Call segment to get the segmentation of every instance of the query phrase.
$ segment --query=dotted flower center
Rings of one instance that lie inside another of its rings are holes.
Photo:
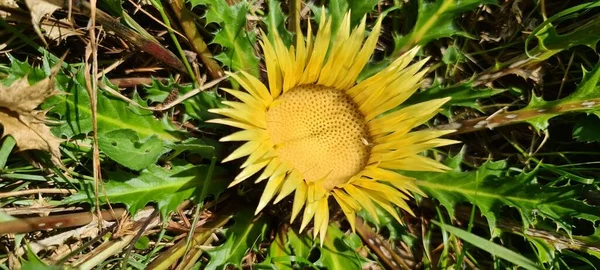
[[[363,116],[351,98],[341,91],[333,88],[317,85],[300,85],[291,89],[276,100],[269,109],[267,113],[267,129],[275,146],[276,151],[280,159],[292,165],[297,171],[301,173],[306,181],[312,182],[323,181],[323,186],[328,190],[345,183],[365,167],[369,156],[370,149],[368,144],[370,140],[366,123]]]

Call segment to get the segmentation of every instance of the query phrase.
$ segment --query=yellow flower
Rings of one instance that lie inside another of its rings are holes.
[[[255,182],[268,180],[256,211],[261,211],[275,196],[275,204],[295,191],[291,216],[292,222],[304,207],[301,230],[314,218],[314,236],[320,235],[322,241],[328,227],[330,196],[340,207],[354,230],[356,212],[364,208],[377,221],[376,204],[400,221],[395,205],[413,214],[406,202],[413,192],[424,195],[415,184],[415,179],[398,174],[393,170],[422,171],[442,171],[448,168],[434,160],[418,155],[423,151],[436,147],[452,144],[457,141],[437,138],[453,131],[428,130],[410,131],[434,116],[449,98],[432,100],[389,112],[410,97],[420,86],[426,70],[422,68],[428,59],[409,65],[419,48],[414,48],[393,62],[390,66],[371,77],[356,83],[357,78],[374,50],[381,30],[381,19],[378,20],[373,30],[365,40],[365,19],[351,32],[349,12],[344,18],[337,34],[331,43],[331,17],[321,16],[318,32],[314,38],[309,23],[306,40],[299,31],[295,47],[287,48],[274,29],[273,44],[263,35],[262,43],[268,78],[268,87],[255,77],[243,71],[238,74],[230,74],[247,92],[223,89],[242,102],[224,101],[230,108],[214,109],[210,111],[230,118],[216,119],[210,121],[243,129],[220,140],[223,141],[247,141],[222,161],[225,162],[249,156],[241,166],[242,170],[230,186],[234,186],[263,170]]]

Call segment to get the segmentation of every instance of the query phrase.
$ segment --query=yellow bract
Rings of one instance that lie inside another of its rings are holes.
[[[432,100],[389,112],[407,100],[420,86],[426,70],[422,68],[427,58],[409,66],[419,48],[409,51],[378,73],[358,83],[357,78],[374,51],[381,28],[381,20],[377,21],[369,36],[364,39],[366,23],[364,19],[356,29],[350,32],[350,15],[346,14],[335,37],[331,37],[331,20],[322,13],[318,32],[314,38],[309,24],[306,40],[300,32],[294,47],[287,48],[274,29],[274,43],[263,37],[262,44],[268,78],[268,87],[258,79],[242,71],[238,74],[230,74],[247,92],[224,89],[241,102],[224,102],[230,108],[214,109],[210,111],[228,117],[210,121],[243,129],[222,139],[222,141],[246,141],[223,161],[225,162],[247,156],[241,170],[230,186],[235,185],[261,172],[256,178],[256,182],[268,180],[256,211],[261,211],[273,198],[275,203],[294,192],[291,221],[304,209],[301,226],[301,231],[314,219],[314,236],[320,235],[322,243],[329,223],[330,199],[336,201],[354,229],[355,213],[363,208],[377,221],[376,204],[400,221],[396,206],[412,213],[406,202],[412,192],[424,195],[415,184],[415,179],[398,174],[395,170],[416,171],[441,171],[448,168],[436,161],[418,154],[426,150],[455,143],[456,141],[438,138],[453,131],[422,130],[412,131],[414,127],[421,125],[434,116],[449,98]]]

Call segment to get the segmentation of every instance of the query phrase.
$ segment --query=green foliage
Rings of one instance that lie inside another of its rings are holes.
[[[115,98],[99,90],[98,97],[97,116],[98,134],[99,136],[114,130],[125,129],[129,129],[135,131],[139,137],[144,138],[154,135],[162,140],[173,141],[177,141],[184,137],[183,133],[177,130],[167,121],[159,121],[154,117],[152,112],[129,106],[125,101]],[[66,93],[54,96],[46,100],[42,107],[45,108],[50,108],[50,112],[56,114],[61,121],[60,125],[53,127],[52,132],[60,136],[73,137],[79,135],[86,135],[92,131],[92,118],[90,106],[90,98],[85,86],[85,78],[82,70],[73,76],[68,76],[64,74],[57,76],[58,86]]]
[[[128,129],[112,130],[104,134],[98,138],[98,142],[99,146],[106,155],[116,162],[133,170],[140,170],[148,166],[157,162],[159,157],[164,153],[164,143],[154,135],[146,138],[140,139],[135,131]]]
[[[40,68],[33,67],[26,61],[20,61],[10,55],[8,55],[10,62],[10,66],[8,70],[6,70],[7,76],[1,80],[0,80],[2,84],[6,86],[10,85],[17,80],[27,76],[28,82],[32,85],[38,82],[47,77],[49,73]]]
[[[150,202],[156,202],[162,217],[166,217],[168,213],[174,210],[184,200],[200,195],[202,188],[206,188],[205,194],[218,196],[227,186],[227,180],[222,177],[223,171],[217,167],[213,177],[207,181],[206,177],[209,171],[209,165],[194,165],[181,160],[174,160],[169,168],[164,168],[154,165],[149,166],[138,175],[123,171],[108,171],[108,180],[105,184],[102,193],[98,196],[101,203],[105,204],[107,199],[112,203],[122,203],[126,205],[129,211],[133,214],[144,207]],[[63,200],[61,204],[69,204],[81,202],[95,203],[93,188],[90,182],[85,189]],[[197,198],[198,201],[205,198]]]
[[[600,213],[597,208],[578,199],[588,190],[584,187],[577,185],[565,184],[560,186],[551,184],[543,185],[538,183],[536,178],[539,168],[527,173],[524,172],[516,176],[510,176],[506,161],[487,161],[474,171],[460,172],[456,166],[455,170],[443,173],[407,173],[418,179],[417,184],[425,193],[436,199],[447,209],[451,216],[454,216],[454,206],[459,203],[468,202],[478,207],[482,215],[486,217],[492,231],[496,226],[496,222],[504,206],[514,207],[520,213],[524,228],[526,228],[539,217],[549,219],[556,223],[558,227],[563,229],[570,233],[573,227],[571,220],[576,219],[582,219],[594,222],[600,220]]]
[[[536,36],[540,44],[537,49],[543,51],[556,51],[565,50],[580,45],[585,45],[595,50],[597,44],[600,39],[600,16],[596,16],[595,18],[567,33],[559,34],[556,28],[552,23],[558,21],[575,17],[579,15],[579,13],[591,12],[600,6],[600,2],[592,1],[592,2],[581,4],[557,13],[536,28],[528,38],[528,40]]]
[[[319,249],[321,254],[320,258],[314,263],[315,266],[322,267],[326,269],[361,269],[364,264],[368,262],[363,256],[357,253],[357,246],[362,246],[362,242],[359,237],[358,239],[352,235],[346,235],[337,227],[330,224],[328,229],[326,238],[321,248]]]
[[[212,42],[226,48],[223,52],[215,56],[218,61],[236,71],[243,70],[253,75],[257,76],[259,71],[258,68],[259,59],[254,53],[254,45],[256,41],[256,36],[254,31],[246,31],[246,16],[249,11],[247,2],[243,1],[233,5],[229,6],[225,0],[190,0],[192,7],[199,5],[206,5],[208,8],[205,16],[207,24],[212,23],[218,23],[222,28],[216,33]]]
[[[537,130],[546,130],[549,124],[549,120],[554,117],[564,113],[573,111],[591,113],[598,115],[598,106],[600,106],[600,87],[599,83],[600,75],[600,62],[589,72],[583,69],[583,78],[581,82],[578,86],[575,92],[564,98],[552,101],[546,101],[541,97],[533,96],[529,103],[522,111],[539,112],[537,113],[531,113],[535,115],[525,120]]]
[[[433,1],[423,0],[418,0],[418,13],[417,20],[413,29],[409,34],[395,39],[396,50],[405,49],[415,45],[423,45],[429,43],[430,41],[446,37],[450,37],[455,35],[468,36],[469,34],[459,29],[453,20],[459,15],[463,13],[474,9],[483,4],[496,4],[497,0],[437,0]]]
[[[328,269],[360,269],[369,261],[361,255],[356,252],[363,245],[360,237],[354,234],[347,235],[334,225],[330,223],[323,246],[319,248],[319,243],[306,234],[297,234],[294,230],[290,228],[286,231],[280,231],[275,240],[271,245],[269,249],[269,257],[266,258],[265,264],[274,263],[278,269],[294,269],[299,266]],[[318,250],[320,255],[314,263],[308,260],[313,248]]]
[[[271,41],[273,41],[274,34],[272,29],[276,29],[277,32],[283,41],[288,46],[292,44],[292,34],[286,28],[286,17],[281,8],[281,3],[278,1],[268,1],[268,13],[264,20],[267,27],[268,36]]]
[[[249,250],[254,248],[263,241],[268,225],[268,219],[263,215],[256,218],[250,208],[244,208],[234,216],[235,223],[227,229],[225,235],[226,239],[224,243],[219,246],[209,250],[207,252],[211,259],[204,269],[228,269],[227,267],[231,265],[239,269],[242,261],[242,260]]]
[[[170,143],[166,145],[166,147],[175,151],[175,155],[174,153],[173,156],[177,155],[178,153],[187,152],[198,154],[204,158],[211,159],[222,151],[221,146],[222,145],[215,141],[210,141],[206,139],[191,138],[177,143],[172,144]]]
[[[62,269],[62,268],[54,266],[50,266],[45,263],[28,247],[27,248],[27,259],[29,260],[23,260],[22,262],[21,269],[24,270],[57,270]]]
[[[467,242],[473,244],[479,248],[484,250],[493,255],[497,256],[506,260],[514,264],[522,267],[526,269],[533,270],[544,269],[527,258],[516,252],[507,248],[497,244],[471,233],[455,227],[435,221],[431,221],[435,224],[441,227],[442,229],[447,231]]]
[[[314,266],[308,259],[313,245],[313,240],[309,237],[305,235],[298,235],[295,230],[286,226],[285,229],[280,230],[275,239],[271,244],[269,248],[269,254],[264,263],[262,264],[270,266],[273,265],[279,270],[287,269],[293,269],[294,265]]]
[[[589,115],[582,118],[576,122],[573,131],[573,138],[580,142],[600,142],[600,118],[596,115]]]
[[[329,2],[328,7],[328,11],[332,18],[332,37],[336,33],[343,18],[348,11],[351,11],[351,25],[358,25],[363,17],[368,13],[372,11],[379,1],[377,0],[333,0]],[[315,10],[313,7],[313,11]],[[318,14],[317,12],[314,13]]]

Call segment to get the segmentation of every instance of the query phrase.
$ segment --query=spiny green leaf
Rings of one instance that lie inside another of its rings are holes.
[[[598,63],[590,73],[583,68],[583,77],[582,81],[574,92],[568,96],[558,100],[550,101],[546,101],[541,97],[533,96],[528,106],[514,113],[525,112],[530,112],[529,117],[523,120],[529,123],[537,130],[546,130],[549,124],[548,121],[552,118],[561,114],[571,112],[582,112],[598,114],[600,103],[600,87],[599,83],[600,75],[600,63]]]
[[[311,262],[308,259],[313,243],[313,239],[305,235],[298,235],[291,227],[287,226],[279,231],[275,239],[271,244],[269,248],[269,254],[263,265],[268,266],[273,265],[278,269],[294,269],[293,266],[313,266]]]
[[[448,65],[453,64],[464,62],[466,58],[464,54],[457,46],[453,45],[447,48],[444,53],[442,58],[442,62]]]
[[[528,40],[535,36],[541,44],[537,47],[540,49],[550,51],[559,51],[568,49],[580,45],[585,45],[595,50],[597,44],[600,39],[600,16],[597,16],[592,20],[582,25],[567,33],[560,35],[557,33],[557,29],[551,23],[564,18],[573,18],[573,15],[577,15],[577,12],[584,11],[588,11],[600,7],[600,2],[594,1],[593,2],[581,4],[564,10],[554,15],[536,28],[528,39]]]
[[[166,147],[175,151],[179,153],[187,151],[191,153],[195,153],[205,158],[209,159],[216,155],[222,149],[221,144],[215,141],[211,141],[207,139],[190,138],[184,141],[172,144],[173,143],[167,143]],[[219,149],[219,151],[216,150]]]
[[[354,238],[347,236],[336,226],[330,224],[328,228],[323,246],[320,250],[321,256],[314,264],[316,266],[328,269],[362,269],[362,266],[369,261],[355,251],[357,250],[351,247],[355,244],[346,242],[348,241],[353,242]]]
[[[358,25],[363,17],[368,13],[372,11],[379,1],[377,0],[331,0],[328,5],[328,9],[329,13],[332,17],[332,36],[336,36],[335,35],[343,18],[348,11],[351,11],[351,25],[353,26]]]
[[[191,0],[192,7],[199,5],[204,5],[208,6],[206,17],[207,24],[212,23],[218,23],[222,28],[216,33],[212,43],[215,43],[226,48],[223,52],[214,57],[225,65],[236,71],[243,70],[257,77],[259,72],[258,67],[259,59],[254,53],[253,47],[256,42],[256,36],[254,32],[246,30],[246,16],[248,13],[248,5],[245,1],[229,6],[225,0]]]
[[[171,168],[165,168],[154,165],[149,166],[138,175],[122,171],[111,171],[107,173],[109,181],[104,184],[103,192],[99,197],[100,203],[106,203],[106,198],[112,203],[124,203],[130,212],[134,214],[151,202],[156,202],[162,217],[166,217],[168,213],[174,210],[184,200],[199,195],[204,184],[207,190],[206,195],[218,196],[226,187],[228,183],[222,176],[223,170],[217,167],[209,183],[205,179],[210,167],[206,165],[194,165],[181,160],[174,160]],[[84,190],[63,200],[61,204],[69,204],[81,202],[95,203],[93,188],[90,183]],[[203,198],[196,198],[203,201]]]
[[[405,36],[396,38],[395,45],[397,50],[404,50],[417,44],[422,45],[434,40],[445,37],[456,35],[468,36],[468,33],[461,30],[455,25],[454,20],[458,15],[476,8],[480,5],[487,4],[496,4],[497,0],[437,0],[433,1],[423,0],[418,1],[419,7],[417,21],[411,32]]]
[[[277,32],[283,41],[288,46],[292,44],[292,34],[286,28],[285,22],[287,15],[286,17],[281,8],[281,4],[279,1],[271,0],[268,3],[269,10],[267,15],[264,21],[267,26],[267,30],[269,39],[273,42],[274,35],[273,34],[272,29],[276,29]]]
[[[538,217],[548,218],[570,233],[572,228],[571,221],[574,217],[595,222],[600,219],[598,208],[576,199],[582,196],[585,189],[580,185],[544,186],[537,184],[535,177],[537,170],[521,174],[515,177],[508,174],[506,161],[488,161],[474,171],[466,172],[451,171],[443,173],[408,173],[406,174],[417,178],[419,187],[429,195],[437,200],[447,209],[450,214],[454,216],[454,206],[459,203],[470,202],[479,208],[481,212],[487,219],[491,230],[495,228],[498,216],[504,206],[514,207],[520,214],[526,228]]]
[[[190,118],[202,121],[202,122],[195,126],[201,128],[208,127],[212,128],[222,126],[220,125],[207,124],[203,122],[218,116],[208,112],[208,109],[215,108],[223,106],[221,102],[222,98],[214,91],[206,90],[182,102],[185,108],[183,122]],[[164,83],[153,78],[151,85],[144,87],[144,91],[147,93],[146,98],[153,102],[164,102],[174,89],[178,97],[186,94],[194,89],[192,85],[183,85],[176,82],[171,78],[168,78]]]
[[[260,244],[268,227],[267,219],[264,214],[257,218],[253,215],[253,210],[246,208],[239,211],[234,218],[235,222],[225,233],[226,241],[219,246],[206,252],[210,256],[210,260],[204,269],[226,269],[230,264],[240,269],[242,260],[249,250]]]
[[[27,248],[27,260],[22,260],[22,264],[20,269],[25,270],[58,270],[63,268],[55,266],[50,266],[45,263],[28,247]]]
[[[364,16],[373,10],[378,1],[376,0],[331,0],[328,5],[326,10],[325,8],[326,15],[330,15],[332,19],[331,29],[332,37],[336,37],[335,36],[345,15],[349,11],[351,11],[351,27],[358,25]],[[314,14],[314,18],[318,21],[320,18],[323,10],[321,6],[318,6],[309,1],[307,5]]]
[[[573,138],[580,142],[600,142],[600,118],[596,115],[589,115],[578,120],[575,124],[572,134],[573,134]]]
[[[481,249],[486,251],[491,254],[497,256],[526,269],[535,270],[544,269],[532,261],[518,253],[500,245],[471,233],[455,227],[445,224],[440,223],[434,220],[433,223],[439,226],[443,229],[473,245],[474,245]]]
[[[140,170],[145,168],[148,166],[157,162],[159,157],[165,152],[164,143],[154,135],[146,138],[140,139],[135,131],[128,129],[121,129],[105,133],[97,139],[100,148],[108,157],[122,165],[134,170]]]
[[[17,80],[25,77],[26,75],[30,86],[44,79],[50,75],[50,72],[46,72],[41,68],[36,67],[32,67],[27,61],[21,61],[8,54],[9,59],[11,64],[8,70],[6,70],[7,76],[0,81],[3,85],[8,86]]]
[[[169,121],[160,121],[156,119],[151,111],[144,110],[131,106],[122,100],[110,96],[103,91],[99,91],[98,96],[97,116],[98,134],[101,135],[114,130],[123,129],[129,129],[135,131],[142,139],[150,136],[155,135],[162,140],[173,141],[177,141],[184,137],[184,133],[175,129]],[[90,104],[90,98],[86,89],[84,74],[81,70],[74,76],[68,76],[60,73],[57,77],[58,85],[66,94],[51,97],[41,106],[44,108],[51,108],[50,112],[56,114],[61,121],[61,124],[54,127],[51,131],[60,136],[72,137],[82,134],[87,134],[92,131],[92,118]]]

